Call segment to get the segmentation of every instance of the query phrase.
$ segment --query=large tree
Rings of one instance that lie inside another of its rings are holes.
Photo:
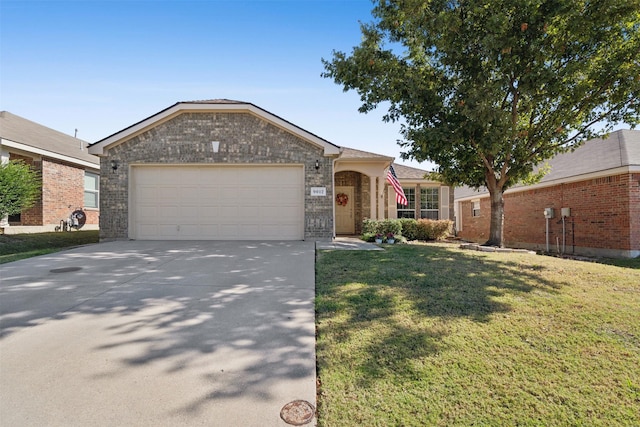
[[[40,195],[40,179],[38,174],[30,168],[30,166],[21,161],[11,161],[0,164],[0,222],[5,216],[19,213],[24,209],[31,207],[37,200]]]
[[[334,51],[332,60],[323,60],[325,71],[323,77],[331,78],[346,90],[357,90],[362,102],[360,112],[368,112],[383,102],[388,108],[384,121],[401,121],[403,157],[436,162],[441,179],[450,184],[488,188],[491,200],[491,220],[489,244],[503,246],[504,209],[503,192],[512,185],[535,176],[535,166],[561,152],[572,150],[586,139],[607,133],[618,123],[627,123],[632,127],[640,121],[640,0],[374,0],[373,23],[361,24],[362,42],[349,54]]]

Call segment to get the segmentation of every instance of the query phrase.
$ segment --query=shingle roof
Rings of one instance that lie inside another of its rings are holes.
[[[182,101],[182,103],[189,104],[250,104],[247,102],[237,100],[221,99],[210,99],[208,100],[198,100],[186,101]]]
[[[551,168],[550,172],[540,182],[545,182],[560,179],[627,166],[640,166],[640,131],[624,130],[619,130],[610,134],[608,138],[604,139],[599,138],[587,141],[573,152],[561,154],[548,161]]]
[[[619,130],[611,133],[607,139],[598,138],[587,141],[573,152],[562,153],[547,161],[551,169],[542,179],[539,184],[551,183],[577,179],[581,176],[626,167],[640,167],[640,131],[632,130]],[[455,191],[455,198],[462,198],[477,195],[486,194],[487,190],[483,188],[477,192],[469,187],[458,187]],[[518,188],[523,186],[515,186]]]
[[[399,164],[393,162],[393,167],[395,171],[398,178],[401,179],[413,179],[420,180],[425,179],[425,175],[429,172],[428,171]]]
[[[341,147],[341,152],[340,159],[357,160],[392,160],[392,157],[382,155],[346,147]]]
[[[99,158],[88,153],[87,148],[87,142],[31,121],[3,110],[0,114],[0,138],[22,144],[42,150],[84,161],[99,165]]]

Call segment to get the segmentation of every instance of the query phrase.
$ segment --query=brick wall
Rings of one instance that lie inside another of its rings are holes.
[[[556,252],[558,242],[562,247],[563,231],[561,208],[566,207],[571,208],[571,216],[565,219],[565,252],[571,253],[574,249],[585,252],[587,248],[608,249],[622,251],[640,251],[640,191],[639,187],[640,175],[622,174],[549,187],[516,192],[505,195],[505,244],[509,246],[535,247],[541,249],[546,248],[546,220],[543,214],[543,209],[549,207],[554,208],[555,217],[549,220],[549,233],[550,249]],[[488,196],[480,199],[481,211],[479,217],[472,217],[472,205],[470,201],[461,203],[459,214],[462,220],[462,228],[458,235],[464,239],[482,243],[488,239],[490,219],[490,204]]]
[[[61,219],[67,219],[72,211],[77,207],[84,207],[84,169],[53,159],[45,157],[39,160],[10,152],[10,160],[22,160],[29,165],[40,174],[42,184],[41,195],[33,207],[22,212],[20,216],[20,223],[11,223],[15,225],[32,226],[55,225],[59,224]],[[98,224],[99,216],[99,209],[86,209],[87,224]]]
[[[48,158],[43,158],[42,163],[43,193],[42,204],[44,224],[59,224],[62,219],[66,220],[69,216],[71,212],[77,208],[84,208],[84,180],[85,170],[64,162]],[[86,209],[87,219],[86,224],[98,224],[99,211],[96,209]]]
[[[626,175],[625,176],[628,181],[629,199],[629,234],[631,249],[640,250],[640,173]]]
[[[183,113],[108,150],[107,157],[101,158],[101,201],[100,234],[102,239],[128,239],[128,174],[130,165],[150,163],[161,164],[188,163],[213,164],[305,164],[305,206],[304,239],[328,239],[332,237],[333,229],[332,159],[323,157],[323,150],[249,113]],[[311,187],[327,187],[327,197],[310,197]],[[214,154],[210,141],[220,141],[219,151]],[[117,161],[119,166],[115,174],[111,167],[111,160]],[[320,162],[319,170],[314,169],[316,160]]]

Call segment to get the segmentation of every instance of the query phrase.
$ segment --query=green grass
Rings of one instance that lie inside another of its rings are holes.
[[[638,426],[640,420],[640,270],[602,264],[517,253],[485,253],[461,250],[451,245],[397,245],[380,252],[350,251],[320,251],[316,268],[317,352],[319,383],[318,406],[319,426]]]
[[[8,235],[0,235],[0,264],[54,252],[73,247],[86,244],[95,243],[99,242],[99,232],[96,230],[89,230],[85,231],[57,232]]]

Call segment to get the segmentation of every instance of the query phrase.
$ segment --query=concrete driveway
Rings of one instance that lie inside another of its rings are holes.
[[[280,416],[280,409],[289,402],[300,399],[315,405],[314,242],[172,242],[130,241],[103,243],[7,264],[0,265],[0,426],[287,426]]]

